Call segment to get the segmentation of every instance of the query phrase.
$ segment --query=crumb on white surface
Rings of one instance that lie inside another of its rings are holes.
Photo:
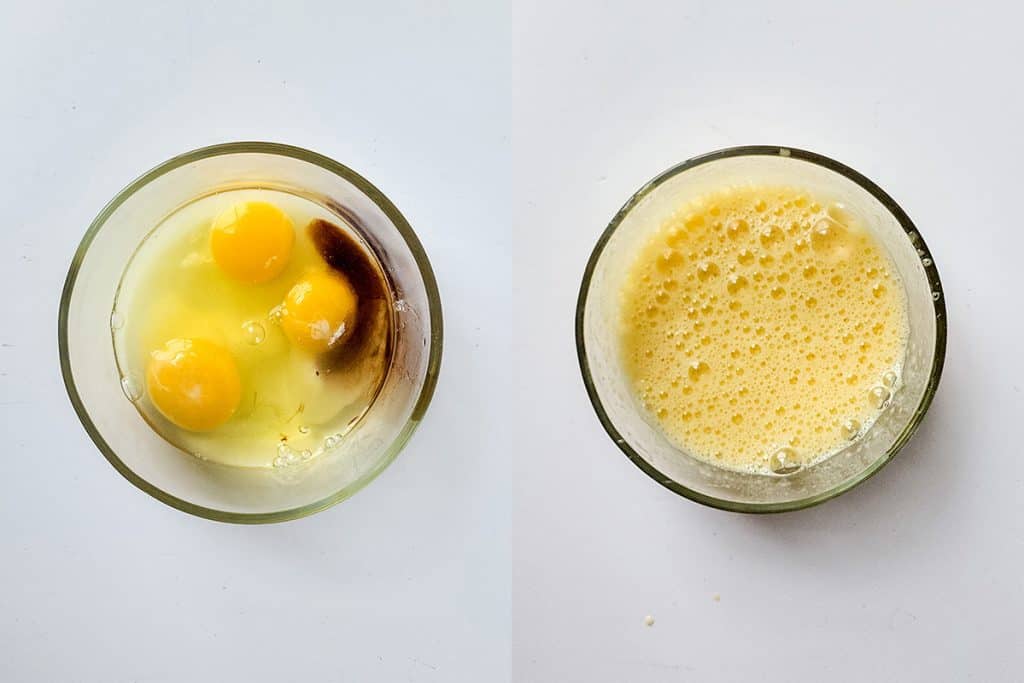
[[[713,601],[718,602],[720,602],[721,598],[720,594],[719,593],[715,593],[712,597]]]
[[[655,621],[654,617],[652,615],[648,615],[644,618],[644,622],[646,626],[650,627],[654,625]]]

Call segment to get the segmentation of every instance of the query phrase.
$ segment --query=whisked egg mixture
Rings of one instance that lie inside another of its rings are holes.
[[[622,292],[621,338],[624,363],[639,401],[670,440],[700,459],[728,469],[787,475],[829,456],[863,434],[885,406],[897,384],[909,333],[904,290],[886,250],[850,209],[795,188],[754,186],[725,189],[680,207],[639,251]]]

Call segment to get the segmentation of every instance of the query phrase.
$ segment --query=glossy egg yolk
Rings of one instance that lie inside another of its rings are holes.
[[[291,288],[286,296],[281,317],[282,329],[293,344],[309,351],[320,353],[332,348],[350,332],[354,324],[358,298],[347,278],[332,271],[316,271],[308,274]]]
[[[212,430],[229,419],[239,404],[241,393],[240,375],[234,358],[228,350],[214,343],[201,339],[179,339],[168,340],[163,348],[151,352],[146,374],[148,394],[155,407],[169,420],[183,429],[199,432]]]
[[[248,283],[262,283],[276,277],[287,265],[295,239],[293,222],[279,209],[270,203],[255,201],[235,204],[217,216],[213,222],[211,230],[210,245],[214,260],[223,272],[233,279]]]

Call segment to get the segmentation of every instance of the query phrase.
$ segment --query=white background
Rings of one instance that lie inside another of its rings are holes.
[[[971,2],[952,12],[933,3],[772,3],[560,4],[518,3],[311,4],[207,2],[146,9],[145,3],[8,3],[0,23],[0,113],[5,157],[0,167],[0,428],[6,443],[0,504],[0,681],[494,681],[539,682],[1018,680],[1024,667],[1020,616],[1024,608],[1024,476],[1018,462],[1024,395],[1021,358],[1022,180],[1021,14],[1009,4]],[[358,169],[393,199],[420,235],[436,269],[444,300],[446,336],[441,382],[425,423],[393,466],[356,498],[309,519],[267,527],[238,527],[203,521],[165,507],[123,481],[92,447],[67,402],[57,368],[56,307],[68,262],[92,216],[130,179],[169,156],[202,145],[234,139],[269,139],[310,147]],[[750,518],[703,508],[657,486],[618,452],[593,417],[577,368],[571,323],[580,276],[596,236],[625,199],[650,177],[682,159],[723,146],[760,143],[810,148],[850,164],[884,186],[918,223],[941,269],[951,334],[943,384],[922,430],[894,462],[860,488],[811,511]]]
[[[0,490],[0,681],[111,682],[476,681],[501,680],[508,666],[509,572],[507,456],[502,450],[503,415],[486,408],[487,396],[508,396],[506,373],[510,208],[510,58],[505,17],[474,3],[383,9],[368,1],[343,12],[328,2],[296,8],[290,2],[167,2],[164,10],[133,2],[13,2],[0,21],[0,125],[6,142],[0,168],[2,323],[0,331],[0,424],[5,442]],[[358,170],[390,197],[413,225],[433,262],[444,303],[446,326],[441,378],[426,420],[400,457],[372,485],[342,505],[301,521],[261,527],[238,527],[194,518],[158,503],[123,480],[91,444],[64,395],[57,360],[57,303],[71,257],[91,219],[128,181],[167,158],[197,146],[237,139],[270,139],[315,149]]]
[[[537,396],[525,428],[537,437],[529,459],[518,458],[513,513],[512,667],[516,681],[1011,681],[1024,677],[1024,471],[1020,466],[1024,397],[1021,274],[1024,270],[1022,46],[1017,15],[993,3],[961,2],[958,14],[939,9],[953,3],[854,2],[680,3],[670,12],[633,2],[615,11],[553,10],[540,3],[516,18],[513,140],[516,222],[526,239],[516,242],[516,272],[532,272],[519,309],[537,332],[519,347],[532,372],[522,374],[522,392]],[[814,510],[752,518],[699,507],[656,485],[616,450],[591,413],[577,370],[570,325],[580,276],[597,233],[631,193],[659,171],[691,155],[735,144],[783,144],[819,151],[855,167],[886,189],[914,219],[935,255],[947,297],[950,338],[943,385],[920,432],[895,461],[859,488]]]

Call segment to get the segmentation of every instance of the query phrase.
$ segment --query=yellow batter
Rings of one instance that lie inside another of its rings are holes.
[[[622,343],[625,365],[639,399],[672,441],[699,458],[733,470],[787,473],[828,456],[859,435],[876,418],[897,382],[907,337],[906,306],[902,287],[885,250],[851,213],[839,205],[826,206],[807,193],[792,188],[750,187],[726,190],[686,205],[670,218],[640,251],[623,287]]]

